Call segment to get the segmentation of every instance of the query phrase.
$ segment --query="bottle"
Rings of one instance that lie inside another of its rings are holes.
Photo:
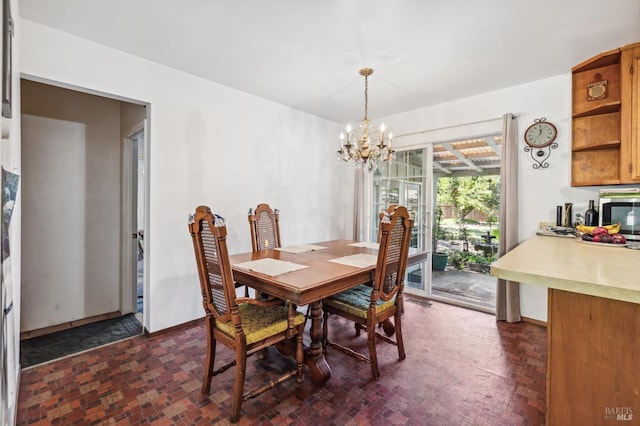
[[[573,203],[565,203],[564,206],[564,213],[565,213],[563,225],[565,227],[574,227],[573,222],[572,207]]]
[[[588,226],[598,226],[599,216],[597,211],[595,210],[594,205],[594,200],[589,200],[589,207],[587,211],[585,213],[585,225]]]

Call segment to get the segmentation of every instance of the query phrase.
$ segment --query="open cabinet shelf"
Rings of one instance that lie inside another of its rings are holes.
[[[572,186],[586,186],[613,185],[640,182],[637,135],[638,129],[633,117],[639,102],[640,90],[637,77],[633,78],[633,71],[640,59],[640,43],[602,53],[572,68],[572,135],[571,182]]]

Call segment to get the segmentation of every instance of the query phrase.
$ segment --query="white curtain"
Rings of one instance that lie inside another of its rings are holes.
[[[365,210],[364,205],[364,181],[365,177],[363,168],[356,168],[355,171],[354,200],[353,234],[353,240],[360,241],[367,241],[363,238],[364,230],[362,229],[364,226],[364,214]]]
[[[501,153],[502,162],[500,184],[499,238],[498,255],[502,256],[515,247],[518,243],[517,231],[518,227],[518,194],[517,187],[518,165],[518,141],[517,118],[509,113],[503,116],[503,137]],[[514,322],[521,322],[520,306],[519,283],[501,279],[497,279],[496,308],[496,319],[501,321]]]

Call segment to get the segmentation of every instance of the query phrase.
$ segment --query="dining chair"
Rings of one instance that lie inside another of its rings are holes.
[[[250,225],[252,244],[252,251],[256,251],[281,247],[281,243],[279,225],[279,212],[277,209],[273,210],[268,204],[262,203],[257,206],[255,210],[249,209],[248,218]]]
[[[383,328],[386,334],[389,336],[394,335],[395,329],[391,323],[387,320],[382,323],[378,324],[378,328]],[[382,236],[381,227],[382,222],[386,216],[386,210],[381,210],[379,214],[378,230],[377,235],[377,243],[379,244]],[[360,335],[360,331],[362,328],[358,322],[354,323],[357,337]],[[392,204],[386,209],[394,209],[399,205]],[[404,313],[404,305],[402,308],[402,313]],[[367,284],[371,286],[371,283]]]
[[[267,301],[246,297],[237,297],[226,242],[227,230],[223,218],[215,214],[206,206],[199,206],[189,221],[189,230],[192,237],[202,296],[207,334],[207,348],[201,392],[206,394],[210,392],[212,378],[235,365],[235,374],[230,421],[234,423],[239,420],[242,402],[261,394],[277,385],[295,377],[298,383],[302,383],[304,374],[303,341],[305,318],[303,314],[296,312],[293,304],[283,305],[280,299]],[[296,368],[284,373],[249,392],[244,392],[247,358],[257,352],[289,340],[295,348]],[[235,351],[235,359],[229,363],[214,370],[216,341]]]
[[[279,224],[279,213],[278,209],[273,210],[267,203],[262,203],[257,206],[255,210],[249,208],[248,219],[250,226],[252,249],[253,252],[281,247]],[[265,298],[269,296],[260,293],[259,297]],[[248,294],[248,288],[246,288],[246,295]]]
[[[378,229],[377,236],[377,241],[375,241],[379,244],[382,236],[381,227],[382,222],[386,216],[386,210],[381,210],[379,213]],[[397,206],[399,205],[393,204],[386,209],[398,207]]]
[[[279,209],[273,210],[267,203],[262,203],[257,206],[255,210],[249,208],[248,218],[251,233],[252,245],[252,252],[268,249],[281,248],[281,241],[279,225]],[[310,315],[310,307],[308,307],[305,315],[308,319]],[[259,297],[263,298],[271,296],[260,293]]]
[[[414,220],[412,212],[407,211],[405,206],[391,206],[384,212],[380,225],[381,237],[373,283],[360,285],[323,300],[323,350],[330,346],[363,361],[370,363],[373,378],[377,379],[380,375],[377,358],[376,338],[397,346],[399,359],[403,361],[406,357],[403,341],[401,322],[404,282],[411,232]],[[331,342],[328,337],[328,314],[335,314],[352,321],[356,324],[356,336],[360,335],[359,328],[367,330],[368,356],[336,342]],[[387,323],[392,317],[395,333],[395,340],[390,336],[376,332],[377,325]]]

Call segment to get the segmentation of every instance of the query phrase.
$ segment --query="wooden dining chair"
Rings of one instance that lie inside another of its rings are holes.
[[[272,210],[268,204],[262,203],[257,206],[255,210],[250,209],[248,216],[250,227],[252,242],[252,250],[256,251],[281,247],[281,243],[279,225],[279,210]]]
[[[255,210],[250,208],[248,215],[252,240],[252,251],[257,251],[282,247],[279,226],[279,213],[278,209],[273,210],[267,203],[260,203]],[[310,307],[308,307],[305,315],[308,319],[310,316]],[[264,298],[269,296],[265,294],[260,294],[259,297]]]
[[[190,220],[189,229],[192,237],[204,308],[207,333],[207,349],[201,393],[210,393],[212,378],[235,365],[235,378],[230,419],[234,423],[238,421],[242,403],[295,376],[298,382],[302,384],[304,371],[303,345],[302,341],[305,319],[303,314],[296,312],[293,304],[283,305],[280,299],[268,301],[245,297],[237,297],[226,243],[227,230],[224,221],[220,216],[213,214],[207,206],[199,206]],[[293,338],[295,350],[296,368],[286,372],[249,392],[244,392],[247,357],[270,346],[289,340]],[[214,370],[216,342],[220,342],[235,352],[235,360]]]
[[[377,236],[377,241],[375,241],[379,244],[381,240],[382,235],[381,228],[382,222],[386,216],[386,210],[381,210],[379,213],[378,229]],[[394,204],[391,204],[387,209],[391,208],[395,209],[398,205]]]
[[[281,247],[281,240],[279,226],[279,213],[278,209],[273,210],[267,203],[262,203],[257,206],[255,210],[249,208],[248,219],[250,226],[252,249],[253,252]],[[271,297],[261,293],[258,297],[265,298]]]
[[[323,300],[323,346],[324,352],[330,346],[371,364],[373,379],[380,377],[376,349],[376,337],[397,346],[399,359],[402,360],[406,357],[404,348],[401,323],[404,283],[410,238],[413,225],[413,214],[403,206],[391,206],[384,213],[380,226],[381,237],[373,284],[363,284]],[[328,314],[335,314],[352,321],[356,324],[356,336],[361,328],[366,329],[369,354],[366,355],[328,339]],[[395,339],[377,332],[377,326],[389,321],[392,317],[395,328]]]

